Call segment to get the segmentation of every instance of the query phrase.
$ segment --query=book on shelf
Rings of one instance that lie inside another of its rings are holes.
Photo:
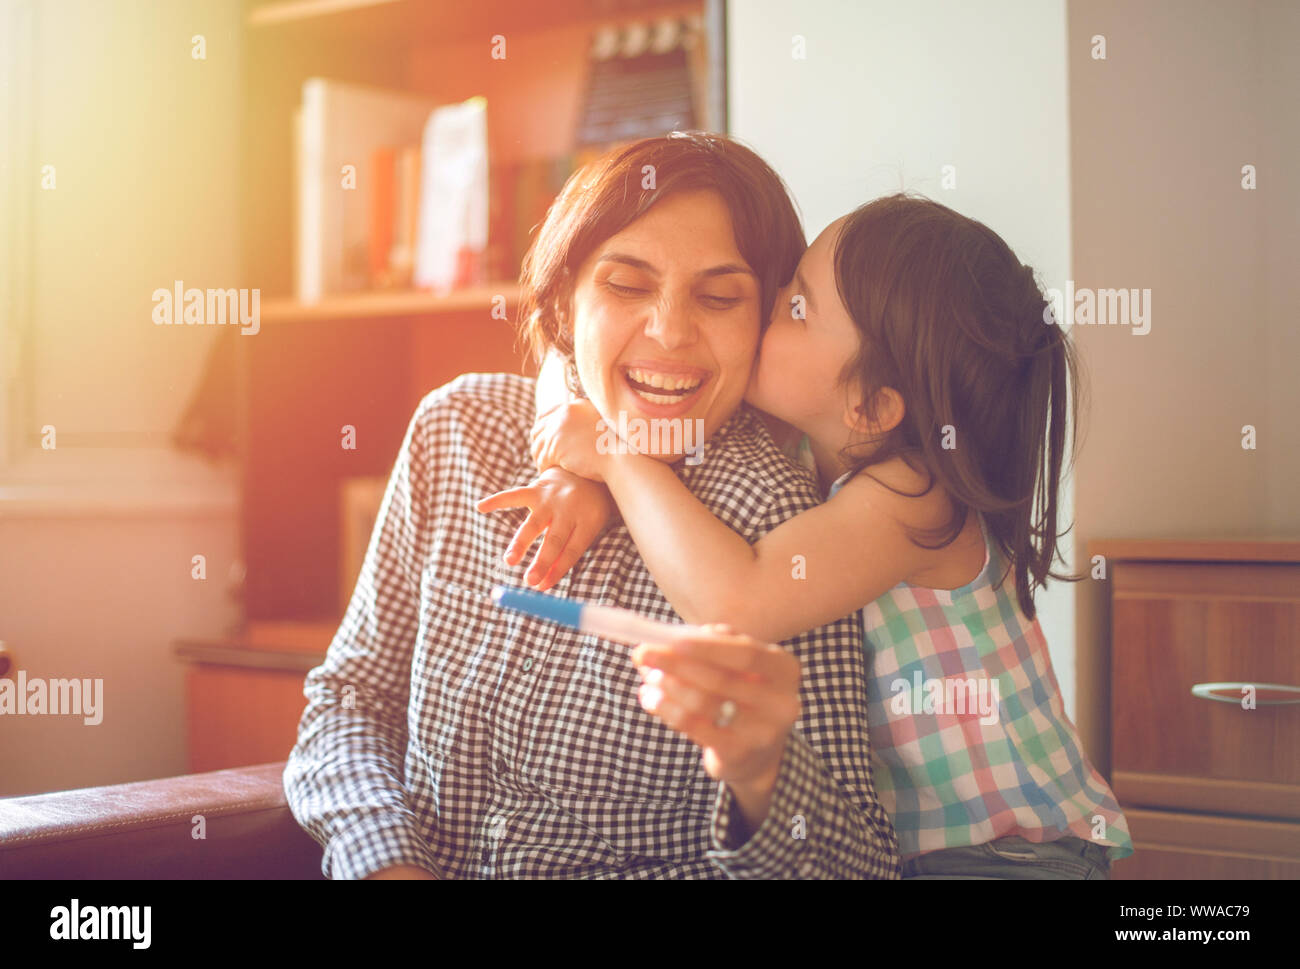
[[[320,78],[309,78],[303,84],[301,105],[295,123],[297,147],[297,299],[314,303],[326,295],[374,288],[374,245],[371,238],[372,229],[384,222],[373,211],[379,191],[375,164],[386,163],[383,149],[392,149],[396,158],[401,148],[420,145],[425,126],[438,103],[423,96]],[[399,224],[392,228],[396,239]]]
[[[371,169],[373,173],[370,203],[369,267],[371,280],[382,279],[387,272],[392,248],[397,201],[395,168],[398,155],[394,147],[385,145],[377,148],[371,153]]]
[[[387,262],[373,282],[376,288],[408,288],[412,285],[420,199],[420,173],[422,162],[422,150],[416,146],[404,146],[396,154],[394,172],[394,208],[390,214],[393,225],[391,242]]]
[[[521,259],[569,173],[599,153],[587,146],[573,154],[489,164],[486,98],[441,106],[428,97],[314,77],[303,83],[302,102],[293,119],[296,154],[296,301],[310,305],[332,296],[385,291],[426,291],[444,293],[517,277]]]
[[[487,282],[486,262],[489,220],[486,98],[474,97],[462,103],[436,108],[425,127],[422,147],[419,192],[419,215],[415,252],[414,285],[439,292]]]

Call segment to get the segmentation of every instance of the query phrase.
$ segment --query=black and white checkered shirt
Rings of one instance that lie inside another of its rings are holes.
[[[534,478],[527,437],[534,418],[534,382],[520,376],[470,374],[428,394],[416,410],[394,468],[355,591],[324,663],[306,677],[307,704],[284,779],[294,817],[324,846],[323,872],[333,878],[360,878],[391,865],[411,864],[451,877],[729,878],[898,878],[899,862],[893,826],[875,796],[870,769],[862,631],[857,614],[787,642],[802,665],[802,715],[787,743],[768,818],[740,847],[727,840],[741,817],[727,787],[707,776],[698,747],[641,709],[637,697],[640,678],[627,647],[492,606],[487,593],[497,583],[520,585],[527,562],[508,568],[501,557],[524,511],[483,515],[473,509],[479,498]],[[720,519],[751,542],[818,501],[811,479],[783,457],[754,413],[743,405],[709,441],[701,464],[678,467],[685,484]],[[625,526],[608,529],[553,591],[585,601],[625,607],[659,620],[680,621],[645,567]]]

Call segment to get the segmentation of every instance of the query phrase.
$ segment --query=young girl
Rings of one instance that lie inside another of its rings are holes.
[[[706,512],[677,478],[685,470],[608,444],[597,411],[583,400],[550,411],[533,436],[540,467],[557,466],[607,486],[651,572],[674,607],[687,622],[724,622],[749,635],[775,643],[860,609],[864,624],[873,764],[878,794],[895,823],[906,877],[1106,878],[1110,860],[1132,853],[1126,821],[1106,783],[1087,761],[1063,706],[1032,597],[1049,576],[1056,556],[1058,484],[1065,458],[1073,353],[1027,266],[987,227],[929,200],[896,195],[874,201],[832,224],[809,247],[765,334],[745,400],[802,434],[800,451],[830,495],[823,505],[787,521],[752,547]],[[480,511],[526,506],[532,511],[506,556],[516,563],[539,532],[550,531],[529,573],[533,584],[546,589],[570,567],[594,535],[591,527],[572,527],[576,509],[558,510],[535,488],[485,498]]]

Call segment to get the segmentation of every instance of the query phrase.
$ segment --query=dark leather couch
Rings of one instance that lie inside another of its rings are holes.
[[[287,807],[282,784],[284,762],[148,781],[0,799],[0,879],[58,878],[189,879],[321,879],[322,848],[298,826]],[[206,838],[194,837],[196,814],[205,818]]]

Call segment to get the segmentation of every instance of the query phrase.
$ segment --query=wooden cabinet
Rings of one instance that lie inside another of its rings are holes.
[[[1130,821],[1136,854],[1114,866],[1116,878],[1300,878],[1300,541],[1100,541],[1089,544],[1090,555],[1105,555],[1111,587],[1111,728],[1112,786]]]
[[[303,685],[307,672],[322,662],[336,627],[335,622],[314,624],[294,623],[262,623],[250,625],[241,636],[223,640],[179,639],[173,650],[186,667],[187,742],[190,773],[197,773],[285,760],[293,746],[304,705]]]

